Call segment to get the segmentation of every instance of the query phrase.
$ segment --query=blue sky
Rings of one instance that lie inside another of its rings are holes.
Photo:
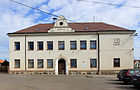
[[[44,11],[58,15],[63,15],[68,19],[72,20],[76,22],[93,22],[93,16],[95,16],[95,21],[97,22],[101,22],[101,21],[106,23],[115,25],[137,31],[137,33],[140,33],[140,7],[139,9],[133,8],[123,7],[123,5],[140,6],[140,0],[98,0],[98,2],[111,3],[116,4],[120,4],[120,6],[112,6],[100,4],[93,4],[92,2],[97,1],[95,0],[85,0],[88,1],[92,1],[90,2],[79,2],[79,0],[14,0],[31,6],[32,6]],[[43,13],[18,4],[14,3],[9,0],[0,0],[0,32],[1,30],[0,37],[0,59],[8,59],[9,57],[9,50],[8,52],[9,44],[9,39],[7,35],[7,33],[13,32],[16,31],[41,23],[51,23],[55,22],[51,19],[55,16],[48,15]],[[136,58],[140,59],[140,35],[136,37],[134,37],[134,52],[135,58]]]

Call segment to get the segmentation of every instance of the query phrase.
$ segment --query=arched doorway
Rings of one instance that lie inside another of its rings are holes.
[[[58,62],[58,74],[66,74],[66,63],[64,59],[60,59]]]

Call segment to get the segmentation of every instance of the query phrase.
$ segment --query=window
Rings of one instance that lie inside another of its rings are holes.
[[[15,50],[20,50],[20,42],[15,42]]]
[[[114,58],[114,67],[120,67],[120,58]]]
[[[65,48],[64,41],[58,41],[58,50],[64,50]]]
[[[77,68],[77,59],[70,59],[71,68]]]
[[[41,41],[39,42],[38,43],[38,50],[43,50],[43,42]]]
[[[60,25],[63,25],[63,22],[60,22]]]
[[[34,60],[33,59],[29,59],[28,62],[28,68],[34,68]]]
[[[95,40],[91,40],[90,43],[90,49],[96,49],[96,41]]]
[[[15,68],[20,68],[20,59],[15,59]]]
[[[53,41],[47,41],[47,50],[53,50]]]
[[[53,59],[47,59],[47,68],[53,68]]]
[[[77,42],[75,41],[70,41],[70,49],[72,50],[76,50],[77,48]]]
[[[82,50],[87,49],[87,45],[86,41],[80,41],[80,49]]]
[[[28,42],[28,50],[34,50],[34,42]]]
[[[43,59],[38,59],[38,68],[43,68]]]
[[[92,68],[96,68],[97,66],[97,59],[90,59],[90,67]]]

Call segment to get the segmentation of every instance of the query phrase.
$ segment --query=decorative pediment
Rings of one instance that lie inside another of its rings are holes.
[[[53,27],[54,28],[52,28],[47,32],[74,32],[76,30],[71,30],[73,29],[69,27],[67,22],[64,16],[59,16],[56,21]]]

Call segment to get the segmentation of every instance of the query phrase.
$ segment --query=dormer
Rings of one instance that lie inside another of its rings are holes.
[[[55,24],[54,24],[53,28],[52,28],[47,32],[74,32],[74,30],[71,30],[73,29],[69,27],[67,22],[64,16],[59,16],[56,20]]]

